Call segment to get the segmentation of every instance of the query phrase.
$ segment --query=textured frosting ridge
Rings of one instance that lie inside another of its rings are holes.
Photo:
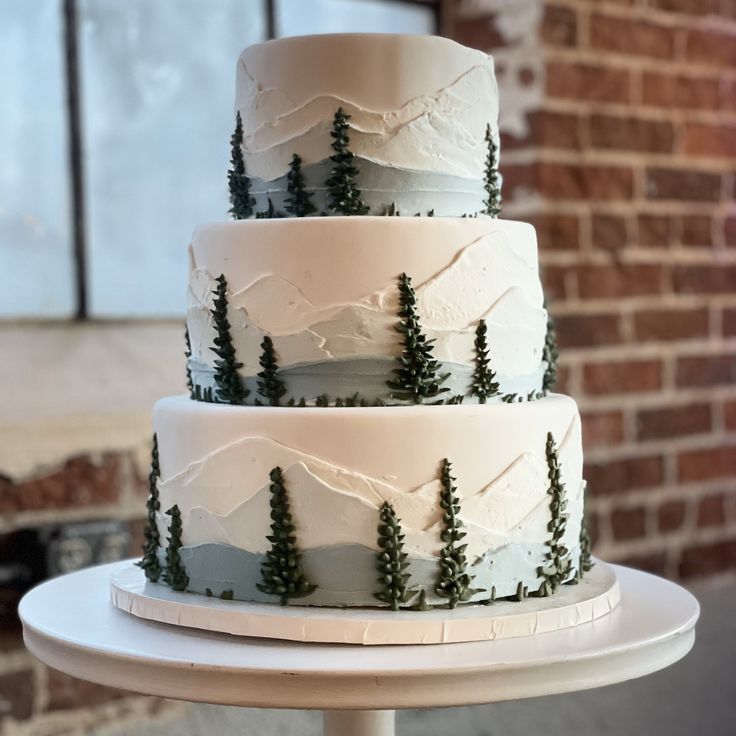
[[[453,394],[467,394],[473,374],[475,329],[479,319],[486,319],[491,357],[503,393],[527,394],[540,391],[544,364],[541,356],[547,320],[537,268],[536,242],[533,228],[527,224],[491,219],[384,218],[365,217],[241,222],[206,226],[196,231],[191,246],[188,321],[192,349],[190,365],[195,381],[202,386],[212,386],[215,357],[211,349],[216,334],[211,313],[215,278],[224,273],[228,284],[228,318],[244,384],[254,390],[263,336],[271,336],[290,397],[313,403],[322,393],[347,397],[357,392],[368,400],[392,401],[386,384],[399,353],[397,276],[404,271],[412,276],[424,330],[435,343],[435,356],[452,375],[447,384]]]
[[[306,167],[308,189],[318,193],[315,204],[322,208],[324,174],[329,170],[332,118],[339,107],[350,115],[350,148],[360,164],[360,187],[374,215],[390,203],[410,215],[438,208],[437,215],[457,215],[481,211],[483,199],[482,183],[487,150],[485,136],[488,125],[497,143],[498,96],[492,58],[443,38],[386,34],[344,34],[288,38],[251,46],[242,53],[237,64],[236,111],[240,113],[244,127],[243,150],[247,174],[253,178],[256,208],[263,209],[270,195],[277,207],[282,203],[286,176],[292,154],[298,153]],[[445,190],[453,193],[446,201],[436,195]]]
[[[323,580],[322,591],[307,601],[319,605],[373,605],[374,585],[341,598],[335,581],[349,579],[351,566],[358,580],[374,579],[378,510],[384,501],[390,501],[400,519],[417,582],[431,588],[442,543],[438,467],[444,456],[452,461],[460,495],[469,564],[502,595],[512,594],[520,581],[531,590],[539,586],[537,571],[549,533],[549,502],[545,443],[547,430],[555,435],[567,496],[569,518],[563,541],[576,561],[583,503],[582,455],[579,416],[572,398],[556,395],[527,404],[381,409],[300,409],[207,405],[180,398],[165,399],[156,405],[154,420],[160,448],[161,477],[158,485],[162,510],[177,503],[183,518],[183,542],[192,560],[205,554],[208,560],[240,560],[244,568],[256,569],[268,547],[269,508],[269,471],[277,465],[283,470],[301,548]],[[158,515],[162,534],[166,533],[164,515]],[[194,566],[206,570],[201,559]],[[334,579],[326,575],[334,567]]]

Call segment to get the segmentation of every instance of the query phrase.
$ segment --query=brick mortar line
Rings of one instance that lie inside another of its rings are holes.
[[[635,419],[639,410],[648,411],[675,409],[685,409],[691,406],[704,404],[714,406],[721,403],[717,397],[709,397],[696,400],[686,397],[682,399],[678,396],[673,396],[670,400],[662,401],[661,396],[658,400],[651,399],[647,401],[646,396],[638,397],[633,401],[625,402],[621,400],[626,397],[618,395],[619,400],[615,401],[615,397],[610,397],[612,404],[593,407],[583,404],[582,413],[594,414],[607,413],[619,409],[625,414]],[[681,436],[713,435],[717,434],[726,435],[736,432],[726,428],[723,422],[717,425],[713,421],[711,430],[690,433]],[[641,440],[637,439],[634,432],[630,443],[623,442],[616,446],[630,445],[638,445],[642,442],[649,442],[661,438],[652,438]]]
[[[582,166],[606,166],[614,168],[641,170],[651,168],[676,170],[697,168],[697,173],[711,174],[721,176],[732,172],[736,156],[702,156],[678,152],[656,152],[627,149],[593,148],[582,150],[534,145],[516,153],[520,154],[514,159],[509,151],[503,154],[503,165],[515,164],[552,163]]]
[[[686,453],[713,450],[733,450],[736,454],[736,431],[723,434],[713,434],[689,435],[662,439],[642,440],[630,445],[609,445],[604,448],[592,448],[584,453],[587,462],[593,464],[601,463],[606,464],[626,459],[637,459],[643,457],[677,455]],[[726,479],[736,479],[736,472],[722,476]],[[675,480],[678,486],[687,485],[690,481]]]
[[[664,64],[668,73],[692,76],[696,73],[711,74],[717,73],[720,77],[733,81],[736,77],[736,67],[730,68],[724,65],[711,65],[684,59],[651,57],[640,55],[620,53],[610,49],[606,49],[554,46],[544,45],[543,52],[546,67],[550,62],[561,61],[566,63],[592,66],[602,69],[636,72],[662,72]]]
[[[601,413],[613,411],[617,409],[639,409],[650,411],[660,408],[682,407],[719,401],[723,403],[736,400],[736,392],[734,388],[725,383],[719,386],[700,388],[680,388],[670,383],[667,388],[648,392],[644,391],[614,392],[599,395],[582,393],[574,397],[579,408],[582,413]],[[670,360],[670,355],[663,362]]]
[[[8,533],[30,527],[62,524],[94,520],[104,520],[131,521],[143,518],[145,510],[145,500],[139,500],[135,505],[128,508],[116,503],[107,505],[78,507],[63,509],[45,507],[41,509],[13,512],[11,520],[8,513],[0,518],[0,534]]]
[[[726,308],[736,306],[736,295],[721,294],[722,301],[709,300],[707,294],[678,293],[661,291],[649,294],[604,298],[575,298],[555,299],[550,301],[551,311],[554,317],[586,315],[609,314],[613,312],[620,314],[641,311],[683,310],[713,307]],[[562,259],[542,263],[541,276],[544,283],[544,266],[570,266],[574,268],[609,266],[616,268],[619,264],[615,262],[593,260],[573,262]],[[723,266],[724,263],[713,264],[709,263],[682,263],[674,265],[687,266]],[[727,336],[719,336],[718,340],[736,347],[736,338]],[[628,266],[654,266],[658,264],[642,261],[624,263]],[[712,339],[699,338],[708,344],[712,344]],[[668,344],[679,340],[663,341]],[[679,338],[688,341],[693,338]]]
[[[586,488],[585,506],[598,514],[609,514],[616,508],[628,509],[653,504],[657,506],[670,501],[683,500],[692,503],[701,501],[706,498],[721,494],[736,499],[736,491],[724,492],[724,485],[722,481],[707,481],[707,482],[665,486],[634,490],[611,494],[597,495],[591,487]],[[725,526],[736,525],[736,513],[731,513],[727,510],[724,524],[705,527],[700,528],[721,528]]]
[[[736,22],[728,16],[722,13],[714,15],[690,14],[673,10],[665,10],[649,6],[623,6],[617,3],[609,3],[604,0],[598,0],[595,6],[597,14],[617,19],[650,21],[655,25],[668,30],[690,30],[694,25],[699,26],[696,30],[717,30],[725,26],[731,33],[736,33]],[[590,7],[590,0],[554,0],[554,5],[562,6],[582,12],[586,12]]]
[[[712,202],[697,202],[685,200],[648,200],[632,202],[631,200],[544,200],[537,203],[531,212],[526,203],[510,201],[504,205],[503,219],[510,219],[506,216],[513,212],[516,216],[546,214],[553,214],[587,216],[593,207],[593,214],[616,214],[636,218],[639,214],[672,216],[689,215],[700,215],[711,216],[714,210],[718,210],[716,216],[736,216],[736,200]],[[668,245],[657,247],[649,247],[661,253],[667,251]],[[645,209],[632,213],[632,207],[643,204]]]
[[[634,394],[634,400],[627,400],[629,394],[619,394],[607,395],[597,402],[578,397],[575,399],[581,414],[603,414],[618,411],[632,411],[635,419],[638,415],[638,411],[653,411],[673,409],[685,409],[689,406],[706,404],[712,407],[717,403],[727,400],[736,400],[736,395],[723,397],[718,395],[692,396],[681,399],[678,392],[670,393]],[[624,453],[633,448],[642,448],[646,444],[649,451],[651,443],[668,441],[672,438],[659,438],[654,437],[624,442],[598,445],[607,449],[603,458],[608,457],[614,447]],[[680,434],[676,437],[685,438],[709,437],[723,442],[736,437],[735,430],[714,424],[709,431]],[[587,450],[586,455],[589,459],[598,451],[594,445]]]
[[[613,345],[592,346],[583,348],[565,348],[561,364],[567,366],[574,363],[585,364],[595,364],[603,362],[629,362],[640,359],[649,360],[662,357],[683,358],[699,357],[714,358],[733,352],[734,338],[724,338],[718,341],[704,340],[661,342],[648,341],[641,343],[621,343]],[[681,386],[678,390],[688,391],[724,389],[726,383],[722,386]]]
[[[545,96],[543,106],[536,111],[574,115],[584,119],[596,115],[604,115],[612,117],[631,118],[653,123],[668,123],[705,125],[731,127],[736,126],[736,111],[725,109],[695,108],[689,107],[656,105],[640,101],[634,101],[626,103],[549,96]],[[712,81],[721,81],[721,76],[717,75]]]
[[[675,553],[682,552],[689,547],[711,545],[736,539],[736,527],[727,526],[700,528],[694,530],[666,532],[658,532],[650,537],[641,537],[630,539],[603,539],[594,546],[593,554],[604,557],[616,555],[625,556],[641,555],[657,551],[670,550]]]
[[[729,248],[673,245],[666,248],[648,247],[622,244],[621,249],[612,252],[608,249],[594,246],[589,240],[581,237],[586,243],[590,243],[590,249],[555,249],[551,247],[541,247],[539,258],[541,266],[568,265],[573,266],[596,265],[662,265],[665,269],[670,266],[711,266],[736,265],[736,248]],[[688,292],[678,293],[664,289],[664,293],[679,296],[698,296]],[[647,295],[632,294],[630,298]],[[609,213],[601,216],[617,216]]]

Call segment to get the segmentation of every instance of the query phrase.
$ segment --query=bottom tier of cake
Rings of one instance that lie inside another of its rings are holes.
[[[294,605],[424,607],[552,594],[563,582],[574,582],[585,568],[588,552],[582,525],[584,488],[579,414],[573,400],[560,394],[535,401],[516,404],[357,408],[290,408],[233,406],[195,402],[181,396],[158,401],[153,418],[157,442],[153,473],[144,567],[148,577],[177,589],[233,599]]]

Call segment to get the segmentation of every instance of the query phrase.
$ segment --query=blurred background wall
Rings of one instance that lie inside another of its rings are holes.
[[[391,0],[0,0],[0,274],[0,383],[6,388],[0,408],[0,734],[82,734],[108,723],[135,723],[143,717],[177,715],[182,707],[77,681],[44,668],[23,651],[14,609],[22,590],[52,574],[139,552],[152,403],[160,396],[184,391],[183,324],[186,245],[194,224],[224,218],[235,59],[243,46],[271,36],[346,30],[439,32],[495,55],[501,96],[505,217],[529,220],[538,228],[543,280],[562,346],[560,389],[574,395],[583,410],[590,516],[596,554],[687,582],[714,577],[733,579],[736,563],[736,5],[732,0],[476,0],[414,2]]]

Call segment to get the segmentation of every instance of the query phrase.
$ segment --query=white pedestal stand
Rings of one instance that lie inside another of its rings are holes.
[[[232,636],[149,622],[115,609],[109,601],[110,575],[125,562],[92,568],[51,580],[30,591],[19,604],[26,645],[41,661],[72,676],[140,693],[190,701],[269,708],[324,709],[326,736],[391,736],[394,731],[394,709],[469,705],[561,693],[612,684],[660,670],[684,656],[692,646],[699,607],[694,597],[679,586],[651,575],[616,566],[622,600],[610,615],[580,626],[534,636],[493,641],[434,645],[378,646],[307,644]]]

